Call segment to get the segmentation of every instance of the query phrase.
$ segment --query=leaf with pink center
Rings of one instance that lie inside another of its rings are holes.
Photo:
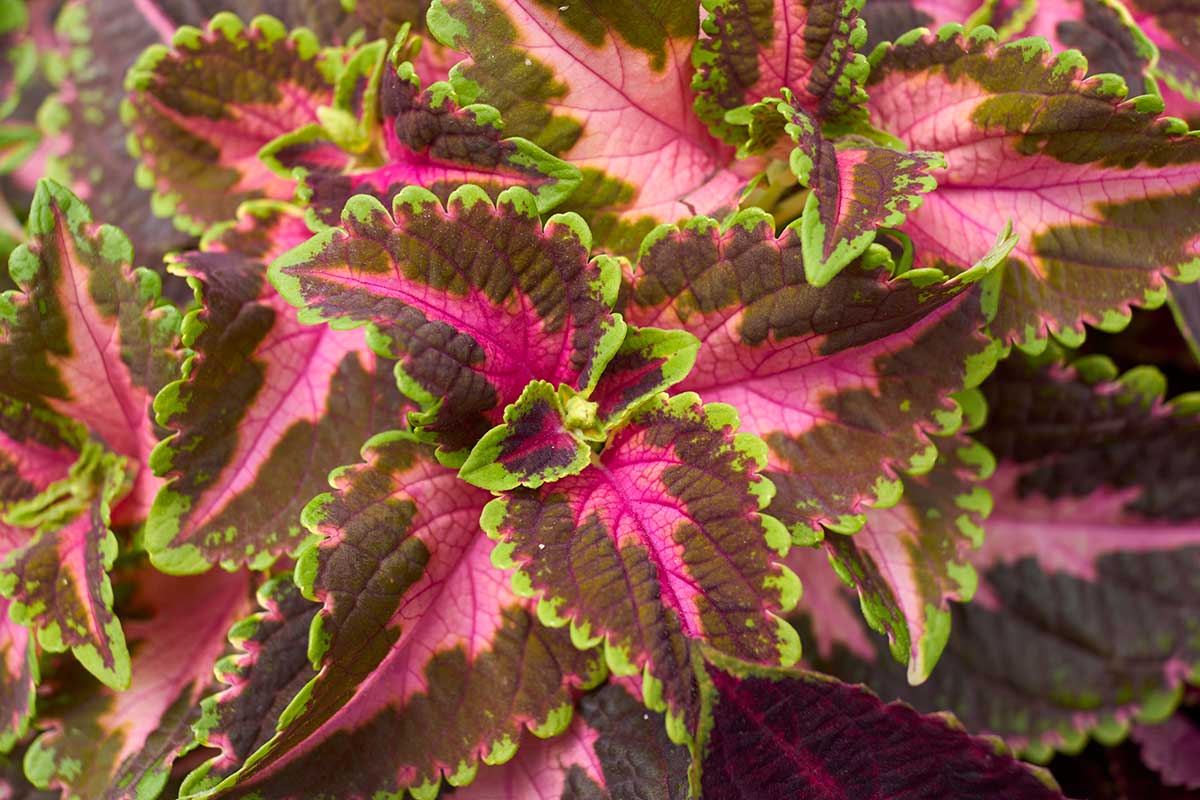
[[[130,678],[129,656],[121,624],[112,610],[113,594],[108,572],[117,555],[117,541],[110,527],[112,502],[129,490],[129,480],[123,460],[88,442],[59,494],[44,497],[47,503],[22,507],[17,516],[10,512],[4,525],[6,538],[19,538],[7,552],[0,570],[0,592],[8,601],[9,619],[36,631],[39,646],[54,653],[70,649],[79,661],[102,682],[119,690],[128,686]],[[8,528],[15,521],[27,530],[17,531]]]
[[[617,352],[605,368],[595,388],[588,399],[596,404],[597,427],[606,431],[617,427],[645,401],[685,379],[694,365],[700,344],[696,337],[686,331],[631,327]]]
[[[113,509],[115,525],[142,520],[160,484],[144,465],[158,437],[150,414],[151,397],[178,372],[177,335],[179,313],[158,297],[160,280],[146,269],[134,269],[128,240],[115,227],[94,223],[86,206],[70,192],[51,181],[42,181],[35,192],[28,225],[29,241],[12,253],[9,270],[19,288],[0,297],[0,393],[74,420],[112,451],[126,458],[136,478],[130,499]]]
[[[1200,137],[1188,134],[1182,122],[1161,117],[1162,103],[1154,96],[1125,100],[1125,83],[1113,75],[1085,76],[1086,62],[1072,51],[1054,57],[1040,39],[999,46],[989,28],[967,34],[949,27],[937,35],[919,31],[873,53],[867,110],[872,124],[900,138],[910,148],[943,151],[950,167],[935,174],[939,186],[901,227],[915,245],[917,266],[966,265],[980,257],[992,232],[1009,218],[1020,241],[1007,259],[993,332],[1004,341],[1037,348],[1050,332],[1075,342],[1082,339],[1085,322],[1110,331],[1124,326],[1133,304],[1158,305],[1166,297],[1165,277],[1188,281],[1200,274],[1200,220],[1193,211],[1200,193]]]
[[[852,536],[835,535],[826,537],[825,545],[831,564],[841,578],[856,588],[864,616],[872,628],[887,635],[893,657],[908,668],[908,681],[916,685],[928,679],[951,633],[950,601],[968,602],[974,594],[977,578],[968,556],[985,540],[983,522],[991,508],[991,498],[978,480],[988,477],[994,463],[986,449],[960,435],[938,441],[938,462],[926,475],[902,477],[903,494],[899,503],[889,508],[877,507],[867,511],[864,527]]]
[[[170,210],[179,225],[197,234],[210,224],[233,218],[239,203],[261,197],[288,199],[295,192],[292,182],[274,175],[258,157],[259,150],[273,139],[317,120],[317,109],[332,102],[336,60],[333,53],[322,51],[314,35],[303,28],[289,35],[282,23],[270,17],[257,17],[247,26],[233,14],[219,13],[203,31],[185,25],[172,38],[171,49],[158,44],[147,50],[129,72],[127,121],[131,131],[130,143],[143,162],[139,182],[154,190],[158,208]]]
[[[486,105],[461,103],[450,83],[436,83],[422,91],[420,78],[407,58],[408,48],[400,42],[388,53],[383,41],[361,48],[339,78],[332,109],[323,112],[322,120],[274,140],[261,153],[283,176],[299,175],[318,219],[335,226],[348,199],[355,194],[371,194],[388,206],[405,185],[428,187],[444,201],[456,187],[468,182],[484,187],[493,197],[509,186],[518,185],[533,190],[540,211],[547,211],[570,194],[580,183],[579,171],[523,138],[503,138],[503,125],[495,108]]]
[[[448,46],[465,51],[470,58],[452,71],[451,80],[462,102],[484,102],[500,110],[507,135],[525,138],[582,171],[582,184],[558,210],[579,212],[592,226],[597,246],[609,252],[631,254],[647,231],[659,223],[734,207],[744,186],[759,167],[733,163],[733,150],[712,136],[693,110],[691,50],[699,29],[699,5],[693,0],[678,0],[649,4],[633,0],[599,3],[510,0],[434,0],[427,20],[432,34]]]
[[[593,468],[537,489],[513,489],[486,509],[482,524],[498,542],[495,563],[520,570],[513,583],[539,599],[538,616],[554,625],[568,625],[577,644],[604,641],[605,656],[616,673],[644,675],[644,699],[650,707],[666,711],[669,731],[674,741],[692,740],[701,721],[693,666],[697,642],[757,663],[792,663],[799,657],[799,642],[793,630],[777,616],[795,604],[800,588],[793,575],[777,562],[791,544],[781,524],[759,512],[770,500],[772,486],[761,476],[766,450],[752,435],[736,434],[737,414],[729,406],[702,406],[694,393],[648,403],[612,435]]]
[[[861,84],[867,75],[867,63],[857,51],[865,44],[867,32],[859,16],[864,4],[859,0],[703,0],[707,14],[692,58],[698,69],[693,83],[697,91],[696,112],[716,134],[737,145],[744,141],[745,131],[727,117],[728,112],[755,104],[767,97],[777,97],[784,88],[791,92],[798,107],[825,121],[861,101]]]
[[[1057,53],[1071,48],[1077,50],[1085,57],[1089,73],[1111,73],[1121,76],[1132,94],[1155,93],[1152,64],[1158,59],[1155,47],[1132,18],[1128,7],[1117,0],[1037,0],[1033,12],[1020,28],[1020,37],[1038,36],[1045,39]]]
[[[156,797],[162,790],[177,756],[191,748],[196,706],[211,679],[211,665],[225,649],[227,628],[246,610],[249,583],[245,574],[216,573],[201,579],[171,577],[147,570],[132,576],[136,582],[135,595],[123,612],[133,653],[131,683],[124,693],[101,687],[68,670],[55,674],[56,690],[40,712],[39,724],[44,730],[25,756],[26,773],[36,786],[62,790],[64,800],[138,800]]]
[[[39,666],[33,635],[29,629],[13,621],[9,616],[10,601],[0,599],[0,751],[8,751],[25,735],[35,708],[36,688],[39,678]]]
[[[202,572],[218,561],[227,567],[247,563],[261,569],[280,555],[295,551],[306,536],[299,519],[305,504],[325,488],[330,470],[356,457],[360,444],[372,435],[398,426],[411,406],[394,385],[393,363],[370,351],[359,332],[302,324],[294,307],[278,295],[267,279],[266,263],[311,236],[299,212],[271,204],[248,205],[239,222],[214,231],[199,250],[175,258],[171,270],[192,280],[201,305],[189,313],[183,325],[183,345],[190,349],[180,380],[165,387],[154,403],[160,422],[173,433],[155,449],[151,466],[168,481],[155,500],[144,539],[156,567],[175,573]]]
[[[811,609],[813,631],[825,629],[813,666],[851,681],[867,681],[885,697],[899,697],[925,710],[950,709],[971,729],[1000,736],[1032,756],[1047,759],[1055,749],[1081,749],[1089,733],[1109,743],[1123,736],[1132,720],[1162,720],[1177,704],[1182,685],[1200,663],[1194,624],[1198,612],[1194,588],[1200,556],[1200,535],[1195,438],[1200,431],[1196,409],[1181,400],[1167,405],[1159,398],[1162,377],[1140,368],[1114,381],[1115,371],[1103,361],[1084,360],[1075,369],[1029,367],[1009,361],[982,387],[992,412],[978,435],[999,459],[995,473],[985,484],[995,499],[983,547],[969,556],[979,581],[972,603],[950,606],[953,632],[930,682],[913,688],[886,655],[884,644],[845,624],[829,628],[829,620],[846,619],[845,612],[829,611],[848,598],[820,590],[811,570],[789,561],[806,581],[806,598],[826,597]]]
[[[546,736],[562,731],[570,721],[574,690],[596,683],[603,673],[595,655],[577,651],[565,632],[542,628],[489,559],[491,543],[479,528],[479,516],[491,495],[459,481],[454,470],[438,464],[431,447],[402,432],[377,435],[364,447],[364,463],[333,472],[334,492],[316,498],[305,512],[305,523],[324,538],[301,556],[296,574],[304,592],[322,604],[310,631],[309,657],[319,671],[280,715],[277,732],[230,775],[227,752],[218,758],[216,773],[203,768],[188,778],[184,792],[209,797],[305,798],[322,795],[357,800],[411,789],[418,797],[432,796],[443,776],[454,785],[470,782],[481,760],[496,764],[511,758],[524,729]]]
[[[895,497],[899,472],[928,470],[934,451],[929,435],[957,427],[960,411],[949,395],[982,379],[993,365],[997,348],[981,331],[988,317],[979,283],[1014,242],[1003,238],[978,266],[952,280],[921,272],[892,278],[887,263],[876,268],[863,260],[846,268],[822,288],[806,280],[802,241],[795,223],[776,237],[773,219],[759,210],[746,210],[723,226],[701,217],[682,228],[662,227],[646,240],[634,276],[630,304],[622,313],[633,324],[688,330],[702,341],[695,368],[678,387],[738,408],[745,430],[764,439],[770,447],[769,476],[779,490],[770,511],[801,536],[823,524],[848,532],[860,527],[865,509],[878,497]]]
[[[810,189],[802,215],[799,230],[807,280],[814,286],[824,286],[841,270],[861,255],[874,240],[879,227],[897,228],[909,212],[919,206],[923,195],[937,186],[930,173],[947,165],[939,153],[898,151],[883,147],[839,147],[823,137],[816,119],[787,102],[765,101],[786,121],[785,130],[796,145],[790,156],[790,165],[801,185]]]
[[[1200,39],[1200,10],[1190,3],[1173,3],[1160,0],[1132,0],[1125,5],[1130,15],[1158,51],[1158,58],[1152,71],[1164,93],[1168,113],[1180,116],[1194,117],[1200,109],[1200,52],[1196,51]]]
[[[712,722],[701,773],[703,796],[739,798],[784,797],[806,800],[848,799],[861,800],[924,800],[931,798],[1003,797],[1009,800],[1064,800],[1050,774],[1017,761],[993,741],[971,736],[946,715],[924,716],[904,704],[885,704],[863,687],[845,684],[822,675],[796,670],[772,670],[720,663],[706,665]]]
[[[687,749],[669,741],[661,714],[647,710],[641,701],[620,684],[612,683],[579,699],[574,718],[564,734],[545,740],[531,738],[523,744],[514,759],[501,766],[482,768],[474,782],[453,795],[460,800],[561,800],[568,797],[592,800],[683,800],[688,797],[688,771],[690,759]]]
[[[590,235],[577,215],[556,215],[542,225],[533,195],[519,186],[504,190],[495,206],[483,189],[468,184],[452,193],[445,207],[429,190],[409,186],[397,195],[391,213],[372,196],[356,196],[346,205],[341,228],[326,231],[272,263],[270,277],[284,298],[301,308],[301,322],[326,321],[337,330],[369,325],[368,340],[382,356],[399,359],[397,374],[401,390],[423,406],[412,422],[441,446],[440,458],[459,466],[484,433],[503,422],[503,409],[518,398],[528,382],[539,379],[586,395],[624,337],[625,325],[611,310],[620,279],[618,262],[604,255],[589,261]]]
[[[577,423],[586,424],[586,407],[568,412],[562,399],[550,383],[535,380],[529,384],[519,398],[504,410],[504,423],[485,434],[472,450],[460,470],[459,476],[471,484],[494,491],[504,491],[520,486],[534,488],[580,472],[591,462],[592,450]],[[570,401],[586,404],[582,397],[576,396]]]

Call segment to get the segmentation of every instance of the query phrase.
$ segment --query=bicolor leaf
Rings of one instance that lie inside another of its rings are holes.
[[[1017,761],[991,741],[968,735],[951,717],[923,716],[904,704],[885,704],[863,687],[848,685],[812,672],[707,666],[712,718],[708,747],[702,763],[703,797],[739,798],[786,797],[807,800],[848,797],[857,800],[915,800],[929,798],[1003,797],[1012,800],[1063,800],[1050,774]]]
[[[22,514],[23,509],[35,512],[69,491],[69,487],[63,485],[83,451],[88,432],[80,425],[57,415],[47,409],[0,396],[0,513],[5,517]],[[5,553],[20,541],[0,541],[0,550]]]
[[[661,714],[648,710],[622,685],[611,683],[581,698],[570,726],[564,734],[547,740],[531,739],[523,744],[513,760],[501,766],[483,768],[474,782],[453,795],[460,800],[561,800],[565,798],[587,798],[591,800],[684,800],[688,795],[688,771],[690,758],[687,750],[668,739]]]
[[[58,684],[39,720],[45,730],[25,755],[26,773],[36,786],[62,790],[64,800],[140,800],[157,797],[167,782],[174,760],[193,746],[190,726],[196,715],[196,705],[211,679],[211,666],[224,649],[226,630],[247,609],[248,585],[247,575],[216,573],[202,579],[171,577],[145,570],[136,576],[136,593],[126,613],[128,631],[133,652],[133,678],[127,692],[118,693],[66,673],[54,677]]]
[[[493,558],[498,564],[519,569],[513,583],[539,599],[538,614],[553,625],[569,625],[576,643],[602,641],[609,664],[619,674],[643,674],[645,700],[650,707],[665,711],[674,741],[692,740],[700,720],[693,665],[698,641],[755,663],[795,663],[800,647],[794,631],[777,616],[796,603],[800,584],[779,561],[789,548],[789,536],[780,524],[759,512],[770,500],[773,488],[760,474],[766,460],[765,446],[753,437],[737,433],[737,414],[730,406],[702,406],[695,394],[687,394],[646,404],[612,435],[593,468],[535,490],[517,489],[494,501],[484,513],[482,525],[500,543]]]
[[[140,184],[153,190],[160,209],[170,210],[179,225],[196,234],[207,225],[231,218],[242,201],[262,197],[286,199],[293,195],[293,183],[275,176],[258,157],[259,150],[273,139],[317,120],[317,108],[331,104],[336,64],[333,54],[322,51],[314,35],[303,28],[289,35],[281,22],[269,17],[257,17],[247,26],[233,14],[221,13],[203,31],[185,25],[174,34],[170,49],[159,44],[148,49],[131,69],[128,77],[130,145],[141,160]]]
[[[702,340],[696,367],[678,387],[738,408],[745,430],[764,439],[771,449],[769,475],[778,490],[771,512],[799,533],[826,524],[848,531],[861,524],[861,513],[879,497],[894,496],[899,471],[929,469],[934,448],[928,435],[957,426],[958,410],[949,394],[982,379],[994,363],[995,347],[981,331],[987,317],[978,283],[1013,244],[1007,238],[973,270],[949,281],[918,272],[892,279],[887,266],[850,265],[822,288],[806,281],[802,242],[794,224],[776,237],[773,218],[760,211],[747,209],[724,226],[700,217],[683,228],[662,227],[644,242],[625,316],[634,324],[688,330]]]
[[[391,213],[372,196],[356,196],[346,205],[340,229],[328,230],[274,262],[270,277],[285,298],[299,307],[302,322],[328,321],[337,330],[369,324],[368,342],[383,356],[399,359],[397,374],[401,390],[421,404],[424,411],[412,422],[439,442],[446,462],[459,464],[483,434],[503,421],[503,411],[533,379],[587,393],[624,337],[625,324],[610,311],[620,279],[618,263],[605,256],[588,261],[589,232],[576,215],[557,215],[542,225],[533,195],[519,186],[504,191],[495,206],[482,188],[466,185],[452,193],[445,207],[429,190],[410,186],[398,194]]]
[[[814,286],[824,286],[842,269],[862,254],[874,240],[878,227],[899,227],[908,212],[919,206],[923,195],[937,186],[930,173],[947,166],[940,153],[899,151],[883,147],[838,147],[822,136],[817,119],[784,101],[776,109],[786,122],[785,129],[796,146],[790,157],[790,166],[801,184],[811,189],[802,214],[799,231],[807,281]]]
[[[631,327],[617,352],[605,368],[589,399],[596,404],[597,426],[604,430],[616,428],[645,401],[685,379],[694,365],[701,343],[687,331]]]
[[[136,478],[130,499],[114,510],[114,523],[121,524],[142,520],[160,484],[145,465],[158,437],[150,415],[151,397],[178,372],[177,334],[179,313],[159,298],[160,280],[145,268],[133,269],[129,241],[116,227],[94,223],[86,205],[66,189],[48,180],[38,184],[28,223],[29,242],[12,253],[9,270],[19,288],[0,297],[0,393],[75,420],[104,445],[126,459]]]
[[[982,255],[989,235],[1010,218],[1020,240],[1006,263],[993,332],[1004,341],[1038,348],[1049,333],[1080,341],[1084,322],[1110,330],[1124,326],[1132,304],[1158,305],[1165,297],[1165,276],[1188,281],[1200,274],[1200,219],[1193,213],[1200,193],[1200,136],[1189,135],[1183,122],[1158,116],[1163,104],[1154,96],[1127,100],[1124,82],[1112,75],[1085,76],[1087,64],[1076,52],[1053,56],[1040,39],[999,46],[989,28],[980,28],[967,36],[951,26],[936,35],[919,31],[873,53],[868,108],[872,124],[900,138],[910,148],[943,151],[950,168],[936,172],[938,187],[901,227],[915,245],[917,266],[967,265]]]
[[[868,0],[862,8],[861,17],[865,21],[868,34],[864,52],[869,53],[882,42],[894,41],[911,30],[921,27],[936,30],[946,24],[959,23],[969,30],[982,20],[999,29],[1001,24],[996,18],[996,7],[1002,4],[995,0],[917,0]]]
[[[610,252],[633,253],[643,235],[656,224],[733,207],[756,166],[732,165],[733,151],[711,135],[692,109],[690,50],[699,32],[698,5],[694,0],[676,0],[651,4],[630,0],[601,3],[528,3],[517,0],[434,0],[428,19],[431,33],[448,46],[467,52],[471,59],[453,69],[451,79],[461,98],[487,103],[501,111],[507,135],[523,137],[582,170],[582,185],[559,209],[577,211],[589,221],[598,246]]]
[[[195,725],[197,741],[205,746],[220,749],[222,754],[197,768],[188,780],[194,783],[214,783],[234,773],[246,759],[274,736],[280,715],[292,700],[316,674],[308,658],[308,643],[312,620],[321,606],[303,596],[289,574],[268,581],[258,590],[258,603],[262,610],[236,623],[229,631],[229,638],[238,651],[218,661],[215,670],[217,677],[227,688],[203,701],[201,718]]]
[[[1200,12],[1188,4],[1173,5],[1152,0],[1130,0],[1125,6],[1136,24],[1157,49],[1158,57],[1152,72],[1159,83],[1169,114],[1195,119],[1200,112],[1200,55],[1196,49],[1197,36],[1200,36]]]
[[[393,363],[372,353],[359,332],[301,324],[296,309],[276,293],[266,277],[266,262],[311,236],[299,213],[275,206],[250,204],[239,221],[207,236],[203,250],[175,258],[171,270],[191,280],[200,303],[183,321],[183,344],[190,350],[180,380],[165,387],[154,403],[161,423],[174,433],[155,449],[151,466],[169,481],[156,498],[147,525],[145,544],[156,566],[173,573],[201,572],[217,561],[229,567],[245,562],[261,569],[280,555],[295,551],[307,536],[299,521],[303,506],[326,487],[328,472],[355,457],[362,442],[374,434],[397,427],[411,406],[395,387]]]
[[[784,88],[791,92],[798,107],[822,120],[833,117],[861,98],[861,83],[867,76],[867,60],[857,52],[865,43],[867,34],[859,15],[863,7],[861,0],[703,0],[707,14],[692,58],[697,68],[694,84],[698,94],[695,111],[718,135],[734,144],[742,144],[746,132],[726,116],[731,111],[755,104],[767,97],[777,97]]]
[[[984,542],[984,521],[991,507],[991,498],[978,480],[989,477],[994,462],[986,449],[961,435],[938,441],[938,463],[925,475],[902,477],[903,495],[898,505],[869,509],[863,528],[852,536],[826,536],[825,544],[831,563],[841,578],[857,589],[863,614],[872,628],[887,635],[893,657],[908,668],[908,682],[918,685],[929,677],[951,633],[950,600],[965,602],[972,598],[978,581],[968,556]]]
[[[11,619],[9,615],[10,600],[0,600],[0,751],[7,752],[25,735],[35,708],[36,696],[35,692],[39,677],[39,664],[33,636],[29,629]]]
[[[1106,742],[1122,737],[1131,721],[1163,719],[1178,701],[1180,687],[1200,662],[1194,623],[1200,537],[1196,458],[1197,414],[1183,400],[1165,405],[1158,396],[1163,379],[1146,370],[1134,370],[1114,382],[1115,371],[1103,362],[1086,360],[1075,370],[1029,368],[1009,361],[984,387],[992,417],[978,435],[997,455],[998,467],[986,485],[995,499],[984,545],[970,557],[979,579],[973,602],[951,607],[953,632],[931,681],[910,688],[878,644],[845,624],[827,628],[829,621],[846,618],[830,608],[846,600],[822,589],[812,571],[790,562],[806,581],[815,630],[827,630],[813,665],[851,681],[866,681],[885,697],[900,697],[926,710],[950,709],[972,730],[998,735],[1035,758],[1048,758],[1055,749],[1078,750],[1091,732]]]
[[[347,200],[355,194],[371,194],[388,206],[403,187],[413,185],[431,189],[444,201],[456,186],[469,182],[484,187],[493,197],[508,186],[519,185],[533,190],[540,212],[556,206],[580,184],[580,171],[524,139],[503,137],[503,125],[496,110],[488,105],[462,103],[450,83],[435,83],[424,90],[411,62],[401,61],[406,51],[399,43],[385,60],[383,42],[378,42],[358,52],[339,79],[333,108],[322,112],[322,120],[271,142],[261,155],[285,175],[300,175],[315,213],[325,224],[336,225]]]
[[[1044,38],[1057,53],[1071,48],[1078,50],[1086,59],[1088,71],[1092,73],[1111,73],[1121,76],[1132,94],[1155,93],[1152,67],[1158,59],[1158,51],[1133,19],[1128,6],[1118,0],[1038,0],[1033,5],[1034,11],[1020,28],[1020,37],[1036,36]]]
[[[0,569],[0,594],[9,599],[9,618],[36,631],[39,646],[55,653],[70,649],[79,661],[104,684],[117,689],[127,688],[130,678],[129,656],[121,624],[112,610],[113,594],[108,572],[117,555],[117,540],[110,528],[113,501],[129,488],[123,460],[103,452],[95,443],[89,443],[71,473],[71,489],[44,508],[21,510],[31,529],[28,540],[9,550]]]
[[[580,472],[591,462],[592,450],[581,429],[595,426],[595,407],[581,396],[573,396],[566,405],[552,385],[544,381],[534,381],[529,384],[519,398],[505,409],[503,424],[488,432],[473,449],[460,469],[459,476],[471,484],[494,491],[504,491],[520,486],[534,488]],[[571,405],[570,413],[565,406]]]
[[[318,496],[306,511],[305,522],[324,538],[301,556],[296,573],[305,593],[323,603],[310,632],[309,656],[319,671],[281,714],[276,734],[223,782],[201,772],[189,779],[184,791],[210,797],[304,798],[326,796],[357,800],[411,790],[416,797],[433,797],[443,776],[453,785],[471,782],[481,760],[498,764],[512,756],[524,729],[545,737],[562,731],[570,721],[573,689],[594,684],[604,675],[597,657],[575,649],[566,633],[542,628],[489,559],[490,543],[478,527],[479,514],[491,495],[465,484],[434,458],[432,448],[399,431],[374,437],[364,448],[364,463],[333,472],[334,493]]]

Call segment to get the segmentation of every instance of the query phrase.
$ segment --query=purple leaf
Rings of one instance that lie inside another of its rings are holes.
[[[1131,737],[1140,745],[1143,763],[1156,771],[1167,785],[1180,786],[1191,789],[1200,789],[1200,728],[1192,718],[1183,712],[1177,712],[1166,720],[1155,725],[1139,724],[1132,726]]]
[[[397,196],[391,213],[372,196],[356,196],[346,205],[340,229],[328,230],[274,262],[270,277],[285,298],[302,309],[298,318],[304,322],[328,321],[336,330],[369,324],[368,340],[379,354],[399,360],[397,375],[402,391],[422,404],[423,412],[413,420],[418,429],[436,437],[447,463],[460,463],[483,434],[503,420],[503,408],[516,400],[530,380],[540,380],[588,393],[625,334],[624,322],[610,311],[620,280],[618,264],[607,256],[588,261],[589,232],[576,215],[554,215],[543,227],[532,194],[518,186],[504,191],[495,206],[482,189],[468,185],[453,192],[445,206],[428,190],[409,186]]]
[[[709,665],[706,672],[711,683],[712,727],[701,768],[704,798],[746,798],[785,797],[800,800],[931,800],[973,797],[1003,797],[1007,800],[1063,800],[1051,776],[1013,759],[993,742],[970,736],[951,718],[921,715],[907,705],[885,704],[863,688],[803,671],[730,669]]]
[[[661,227],[644,242],[625,316],[634,324],[688,330],[703,341],[694,370],[678,387],[738,407],[744,429],[766,440],[771,449],[769,476],[779,489],[771,512],[797,531],[825,524],[852,531],[872,498],[895,494],[897,472],[931,466],[933,449],[928,435],[957,425],[958,411],[949,394],[984,377],[995,359],[995,346],[980,332],[987,319],[977,283],[1013,243],[1007,239],[975,269],[955,279],[927,284],[915,276],[891,278],[887,266],[850,265],[822,288],[807,282],[801,242],[793,224],[777,238],[772,217],[747,209],[724,226],[700,217],[683,228]]]
[[[648,403],[611,437],[593,468],[535,490],[515,489],[488,505],[481,524],[498,542],[495,563],[520,570],[513,583],[539,599],[538,616],[556,626],[569,624],[576,643],[604,642],[605,656],[614,673],[644,675],[646,704],[666,713],[673,741],[691,740],[701,719],[692,670],[694,647],[698,641],[751,662],[791,664],[799,657],[799,640],[778,615],[792,607],[800,593],[792,573],[778,563],[790,545],[782,525],[760,513],[773,491],[760,474],[766,458],[765,447],[752,437],[736,434],[737,416],[730,406],[702,406],[694,393]]]
[[[791,92],[797,107],[823,120],[844,111],[851,103],[862,101],[860,84],[867,76],[867,60],[855,51],[866,43],[866,31],[858,15],[864,4],[857,0],[703,0],[707,14],[692,58],[698,69],[693,83],[697,91],[696,112],[719,136],[740,145],[745,134],[726,118],[727,112],[757,103],[765,97],[777,97],[784,88]]]
[[[317,108],[332,103],[336,57],[322,50],[313,34],[303,28],[289,35],[281,22],[268,17],[256,17],[247,28],[233,13],[217,14],[204,30],[183,26],[172,36],[172,50],[160,45],[149,48],[131,69],[128,80],[130,141],[152,181],[157,206],[170,209],[179,225],[198,234],[209,224],[233,218],[237,206],[245,200],[263,197],[288,200],[295,190],[292,182],[275,176],[258,157],[259,150],[271,140],[317,120]]]
[[[146,570],[137,576],[137,593],[133,602],[138,614],[127,614],[126,624],[133,650],[132,681],[127,691],[120,693],[62,674],[39,719],[45,730],[26,753],[26,773],[37,787],[64,789],[64,800],[138,800],[156,797],[166,783],[174,760],[192,745],[191,727],[199,699],[211,679],[211,664],[223,651],[227,628],[247,609],[247,575],[215,573],[204,578],[175,578]]]
[[[420,797],[432,796],[443,776],[454,786],[471,781],[481,760],[494,764],[510,759],[525,728],[545,737],[562,731],[570,722],[573,690],[597,683],[603,666],[572,646],[565,632],[542,629],[488,558],[491,545],[477,521],[491,495],[460,482],[453,470],[439,465],[430,447],[399,431],[372,438],[364,448],[364,463],[333,472],[334,493],[318,496],[305,512],[305,523],[323,538],[301,556],[296,573],[304,593],[322,603],[310,633],[309,656],[319,671],[281,714],[277,732],[233,774],[218,783],[226,768],[209,775],[203,769],[190,777],[184,791],[214,797],[305,798],[325,795],[355,800],[411,789]]]
[[[700,342],[688,332],[680,330],[663,330],[652,328],[630,328],[619,349],[605,368],[589,399],[597,405],[596,414],[599,426],[606,430],[615,428],[645,400],[684,380],[694,365]]]
[[[1177,5],[1159,3],[1154,0],[1132,0],[1125,4],[1133,20],[1158,50],[1158,58],[1152,73],[1157,80],[1165,102],[1167,113],[1193,121],[1200,117],[1200,55],[1196,48],[1197,37],[1200,33],[1200,14],[1195,7],[1185,3]]]
[[[326,487],[329,470],[355,458],[362,440],[402,423],[408,404],[394,385],[393,364],[369,351],[360,333],[302,324],[294,307],[277,294],[266,278],[266,263],[311,235],[298,213],[270,205],[244,205],[241,220],[207,236],[203,250],[176,257],[171,269],[193,280],[201,305],[184,320],[183,344],[190,349],[182,379],[165,387],[154,403],[161,424],[175,433],[156,448],[151,466],[169,482],[157,496],[147,524],[146,545],[156,566],[174,574],[205,571],[213,563],[265,566],[278,556],[295,550],[304,538],[298,519],[305,504]]]
[[[455,68],[451,80],[461,97],[493,105],[502,113],[507,135],[523,137],[583,171],[582,185],[560,209],[580,212],[593,228],[597,246],[610,252],[633,253],[644,234],[656,224],[733,207],[756,164],[733,165],[733,151],[712,136],[693,110],[692,67],[688,56],[699,30],[698,5],[694,0],[673,0],[652,4],[624,0],[610,3],[535,3],[524,0],[434,0],[429,15],[430,32],[448,46],[466,51],[471,59]]]
[[[938,186],[902,226],[916,248],[916,266],[966,265],[980,258],[992,233],[1009,218],[1020,241],[1006,262],[993,333],[1004,341],[1037,348],[1051,331],[1076,343],[1083,338],[1083,322],[1114,331],[1127,323],[1131,304],[1158,305],[1165,297],[1165,276],[1188,281],[1200,274],[1200,218],[1193,213],[1200,191],[1200,137],[1189,135],[1181,122],[1159,117],[1161,102],[1152,96],[1125,101],[1125,84],[1111,74],[1085,78],[1086,64],[1075,52],[1055,56],[1037,39],[999,46],[989,28],[966,35],[949,28],[936,35],[918,31],[873,54],[867,107],[872,124],[897,136],[910,148],[944,152],[950,167],[935,174]]]

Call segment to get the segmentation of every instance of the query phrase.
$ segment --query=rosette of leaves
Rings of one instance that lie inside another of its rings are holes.
[[[61,178],[40,184],[0,299],[0,747],[10,793],[44,789],[74,798],[1062,798],[1049,773],[1018,760],[1120,739],[1135,721],[1145,761],[1165,782],[1191,782],[1186,711],[1171,715],[1194,676],[1194,400],[1163,398],[1154,371],[1067,358],[1089,325],[1114,333],[1200,272],[1200,142],[1174,114],[1191,85],[1191,12],[1107,3],[546,0],[66,3],[61,88],[42,116]],[[192,289],[182,308],[159,300],[159,273]]]

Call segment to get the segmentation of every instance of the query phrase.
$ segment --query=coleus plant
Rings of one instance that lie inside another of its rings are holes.
[[[1051,757],[1132,737],[1164,787],[1194,786],[1195,725],[1183,697],[1197,673],[1199,402],[1168,392],[1160,370],[1077,353],[1090,326],[1118,338],[1136,309],[1170,304],[1189,342],[1200,333],[1200,137],[1188,131],[1200,101],[1200,10],[1106,3],[970,4],[845,0],[602,2],[532,0],[8,1],[0,17],[6,49],[0,109],[22,133],[4,188],[20,227],[0,308],[0,746],[8,795],[80,798],[738,798],[1063,798]],[[55,86],[34,120],[24,100],[36,76]],[[1171,362],[1195,366],[1185,343]]]

